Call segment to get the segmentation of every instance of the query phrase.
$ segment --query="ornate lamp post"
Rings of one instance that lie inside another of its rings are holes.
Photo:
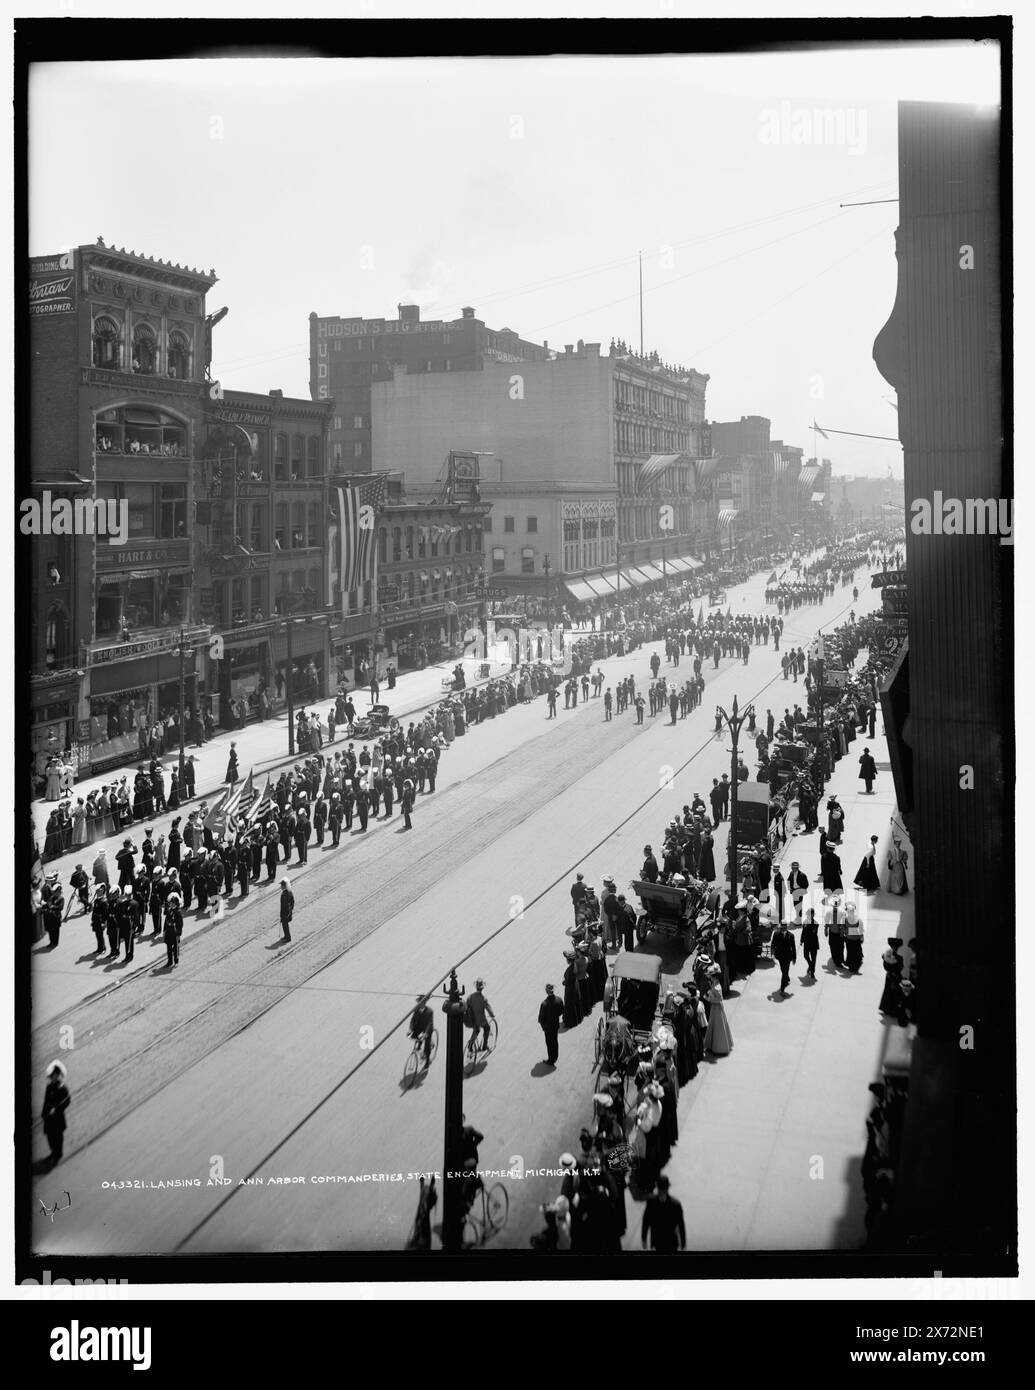
[[[546,616],[548,631],[552,634],[553,627],[552,620],[552,605],[551,598],[550,579],[552,568],[549,554],[545,554],[543,562],[543,567],[545,578],[546,602]]]
[[[717,714],[730,730],[732,741],[731,770],[731,808],[728,853],[730,888],[731,899],[735,902],[737,894],[738,860],[737,851],[738,801],[739,778],[737,773],[739,736],[742,727],[754,714],[753,704],[749,704],[743,712],[738,711],[738,703],[735,695],[731,713],[727,713],[722,706],[717,706]]]

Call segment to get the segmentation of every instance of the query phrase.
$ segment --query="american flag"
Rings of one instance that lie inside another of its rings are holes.
[[[337,488],[340,551],[339,574],[342,593],[359,589],[362,584],[372,581],[376,552],[374,517],[377,510],[384,505],[387,491],[387,474],[378,474],[359,484]]]

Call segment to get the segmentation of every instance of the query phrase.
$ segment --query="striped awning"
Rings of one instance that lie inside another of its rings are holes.
[[[725,527],[732,525],[739,513],[739,509],[732,507],[725,507],[719,510],[718,519],[718,526]]]
[[[646,574],[652,582],[656,582],[665,578],[665,570],[658,564],[652,562],[642,564],[637,567],[641,573]]]
[[[667,560],[666,562],[668,570],[677,574],[689,573],[693,568],[686,558],[680,557],[675,557]]]
[[[642,494],[667,471],[680,462],[690,462],[689,456],[678,453],[666,455],[653,455],[649,457],[639,472],[636,483],[636,492]]]
[[[719,457],[715,456],[713,457],[699,459],[695,461],[695,469],[697,477],[697,482],[699,486],[708,479],[717,471],[720,461]]]
[[[577,602],[584,603],[594,601],[599,595],[585,578],[569,578],[565,577],[563,581],[565,587],[571,595]]]
[[[789,465],[789,460],[778,454],[773,454],[773,460],[774,476],[779,479],[787,472]]]
[[[809,465],[802,468],[798,477],[798,484],[799,488],[802,493],[811,493],[817,480],[820,475],[820,468],[816,465]]]

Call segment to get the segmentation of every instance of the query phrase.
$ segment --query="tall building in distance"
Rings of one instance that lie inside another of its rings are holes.
[[[390,381],[397,367],[414,374],[478,372],[488,363],[513,363],[548,360],[549,348],[524,341],[510,328],[492,329],[475,316],[474,307],[463,307],[460,319],[421,321],[419,305],[400,304],[395,320],[310,315],[310,388],[313,401],[333,400],[335,405],[329,432],[330,463],[334,472],[354,474],[385,468],[384,462],[373,458],[371,444],[371,388],[375,382]]]

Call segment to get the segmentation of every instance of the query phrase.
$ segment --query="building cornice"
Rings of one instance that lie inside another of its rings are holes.
[[[78,248],[81,264],[92,269],[102,269],[112,274],[142,278],[203,296],[219,280],[214,271],[205,272],[149,257],[121,248],[87,245]]]

